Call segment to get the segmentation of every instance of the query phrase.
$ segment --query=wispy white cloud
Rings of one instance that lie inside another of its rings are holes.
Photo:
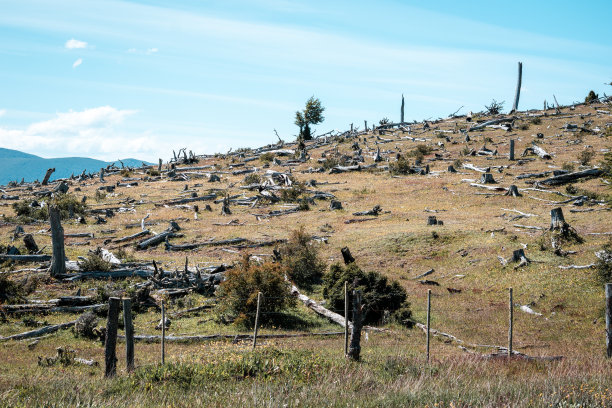
[[[148,49],[147,49],[146,53],[149,54],[157,53],[159,51],[158,48],[150,48]]]
[[[41,153],[45,156],[54,155],[71,155],[101,157],[121,157],[148,150],[147,146],[150,145],[150,137],[144,134],[128,135],[117,131],[116,127],[121,127],[126,117],[133,115],[136,111],[119,109],[109,106],[104,106],[96,108],[59,113],[52,119],[32,123],[24,129],[12,129],[0,126],[0,146],[22,150],[35,153]]]
[[[82,58],[78,58],[73,64],[72,67],[75,68],[81,65],[83,61]]]
[[[4,116],[6,113],[7,112],[6,109],[0,109],[0,117]]]
[[[81,41],[73,38],[65,42],[65,48],[70,49],[82,49],[87,48],[88,44],[87,42]]]

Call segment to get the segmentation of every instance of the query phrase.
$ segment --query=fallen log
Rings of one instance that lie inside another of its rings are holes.
[[[604,172],[600,169],[594,168],[592,169],[559,175],[537,182],[536,185],[539,186],[543,185],[546,186],[555,186],[567,184],[583,178],[588,178],[600,176]]]
[[[253,336],[252,334],[217,334],[213,335],[174,336],[165,336],[165,342],[182,343],[187,343],[220,340],[228,340],[230,339],[234,341],[247,340],[252,340]],[[280,334],[258,334],[256,338],[261,339],[293,338],[322,336],[335,336],[344,335],[344,331],[340,332],[326,332],[304,333]],[[161,342],[162,335],[135,335],[133,340],[149,343],[156,343]],[[118,339],[124,341],[125,341],[125,336],[119,334]]]
[[[49,255],[16,255],[0,254],[0,260],[10,260],[20,262],[45,262],[50,261],[52,257]]]
[[[329,310],[324,307],[320,305],[315,301],[311,299],[307,296],[302,294],[296,286],[292,285],[291,291],[293,295],[297,296],[299,300],[303,302],[304,305],[312,310],[316,313],[330,320],[335,323],[345,327],[345,317],[339,314]],[[352,324],[349,320],[348,325],[352,330]]]
[[[0,337],[0,341],[17,340],[21,340],[29,338],[36,337],[47,334],[53,333],[59,330],[66,329],[73,327],[77,320],[69,322],[53,325],[46,326],[42,328],[26,332],[5,337]]]
[[[183,244],[170,244],[167,240],[165,243],[166,250],[172,251],[176,251],[191,250],[206,246],[215,246],[234,245],[249,241],[244,238],[234,238],[232,239],[216,241],[211,241],[199,243]]]
[[[110,278],[112,279],[132,277],[137,277],[135,276],[146,278],[153,276],[153,270],[133,269],[120,269],[116,270],[101,272],[103,271],[82,272],[77,274],[71,275],[64,275],[62,280],[71,282],[77,280],[90,278],[95,279],[106,279]]]
[[[137,233],[124,237],[116,239],[111,242],[115,243],[120,243],[145,236],[150,234],[151,232],[147,229]]]
[[[143,250],[151,246],[157,245],[163,242],[168,238],[175,236],[174,229],[169,229],[165,231],[152,237],[139,242],[137,245],[137,249]]]

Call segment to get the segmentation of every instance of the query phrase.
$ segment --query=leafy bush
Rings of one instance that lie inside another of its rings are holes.
[[[73,328],[73,332],[76,337],[81,337],[90,339],[94,339],[98,337],[97,333],[94,332],[97,326],[98,319],[94,313],[90,311],[84,313],[78,317]]]
[[[259,265],[249,262],[249,255],[246,255],[240,264],[226,272],[226,280],[221,284],[218,292],[221,300],[220,305],[220,310],[235,319],[234,324],[250,327],[254,325],[257,303],[258,292],[262,292],[262,300],[260,318],[260,323],[273,323],[281,320],[280,312],[295,305],[296,299],[291,293],[291,284],[285,280],[286,269],[284,265],[268,262]]]
[[[599,97],[592,89],[585,98],[585,103],[589,104],[590,103],[597,102],[599,101]]]
[[[129,169],[125,169],[125,168],[120,171],[120,175],[123,177],[130,177],[132,174]]]
[[[282,201],[291,203],[298,202],[305,189],[304,185],[300,183],[295,183],[289,188],[280,190],[280,198]]]
[[[79,264],[80,271],[110,271],[112,266],[111,263],[103,259],[100,254],[96,253],[91,253],[86,259]]]
[[[504,102],[505,101],[499,102],[497,102],[494,98],[489,106],[484,105],[489,115],[496,115],[500,113],[503,108]]]
[[[541,118],[539,117],[534,117],[536,118],[532,118],[530,122],[535,125],[537,125],[541,124]]]
[[[149,169],[147,172],[148,175],[152,177],[156,177],[161,175],[161,173],[156,169]]]
[[[48,204],[53,204],[57,205],[60,211],[60,215],[61,219],[68,219],[77,215],[80,216],[86,216],[87,205],[73,195],[71,194],[58,194],[52,198]],[[12,206],[18,217],[22,217],[24,221],[37,220],[48,220],[49,216],[48,211],[48,205],[41,206],[36,199],[26,199],[13,203]]]
[[[432,152],[433,148],[429,146],[423,144],[419,144],[413,149],[408,153],[408,156],[413,157],[417,160],[421,161],[423,160],[424,156],[428,155]]]
[[[581,165],[588,165],[591,161],[594,156],[595,156],[595,152],[592,150],[587,150],[589,149],[581,151],[578,155],[578,159]]]
[[[400,156],[397,160],[396,162],[391,162],[389,165],[389,170],[391,174],[396,175],[402,175],[409,174],[411,173],[410,164],[408,160],[402,156]]]
[[[0,304],[7,303],[12,303],[20,301],[23,299],[24,292],[22,288],[18,284],[14,282],[4,275],[0,275]]]
[[[325,262],[320,258],[318,248],[310,235],[306,234],[302,226],[298,229],[293,231],[288,241],[284,246],[280,248],[282,263],[286,268],[289,277],[298,287],[310,288],[313,284],[320,283],[321,279],[326,268]]]
[[[254,184],[258,184],[261,182],[261,178],[258,174],[254,173],[251,173],[244,178],[244,184],[247,185]]]
[[[348,282],[350,287],[354,285],[356,289],[361,290],[364,307],[364,324],[375,324],[381,321],[386,312],[391,313],[391,318],[408,327],[412,327],[410,305],[407,301],[407,294],[404,288],[396,281],[389,283],[387,278],[377,272],[363,272],[354,262],[346,266],[336,263],[330,267],[329,273],[324,278],[323,296],[329,301],[329,307],[333,310],[344,310],[345,301],[344,296],[344,282]],[[349,301],[352,306],[352,291],[349,291]],[[352,311],[350,306],[348,318],[352,320]]]
[[[272,153],[268,152],[267,152],[260,155],[259,158],[262,163],[266,163],[270,162],[274,159],[274,155]]]
[[[105,199],[106,197],[106,193],[100,190],[96,190],[94,197],[95,201],[98,202],[99,202]]]

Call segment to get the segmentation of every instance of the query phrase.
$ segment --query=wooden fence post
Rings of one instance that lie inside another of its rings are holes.
[[[55,205],[51,205],[48,207],[49,211],[49,218],[51,231],[52,249],[52,260],[49,272],[51,277],[55,277],[66,273],[64,241],[64,231],[61,225],[60,209]]]
[[[428,289],[427,300],[427,323],[426,344],[426,354],[427,362],[429,362],[430,358],[430,325],[431,313],[430,315],[431,307],[431,289]]]
[[[605,287],[606,301],[606,336],[607,356],[608,358],[612,357],[612,283],[607,283]]]
[[[105,346],[105,377],[113,377],[116,373],[117,358],[116,357],[116,348],[117,334],[120,299],[116,297],[111,297],[109,300],[109,308],[107,320]]]
[[[131,372],[134,368],[134,334],[132,318],[131,311],[131,299],[125,298],[123,301],[123,307],[124,321],[126,344],[126,367],[128,372]]]
[[[256,347],[256,344],[258,329],[260,310],[261,299],[262,293],[258,291],[257,302],[256,317],[255,322],[253,338],[253,349],[257,348]]]
[[[513,337],[513,288],[509,288],[509,320],[508,343],[508,357],[512,357]]]
[[[165,364],[165,312],[165,303],[162,299],[161,305],[162,325],[161,352],[161,365]]]
[[[361,332],[363,324],[362,314],[361,295],[361,290],[353,290],[353,324],[351,333],[350,344],[347,354],[347,358],[351,359],[355,361],[359,361],[360,357],[360,344]]]
[[[348,283],[349,282],[345,281],[344,285],[345,307],[344,309],[345,321],[344,346],[344,356],[346,356],[348,351],[349,330],[348,323],[348,312],[349,308],[348,303],[349,303],[348,288]]]

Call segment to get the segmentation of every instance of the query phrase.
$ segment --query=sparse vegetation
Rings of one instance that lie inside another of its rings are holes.
[[[590,90],[588,94],[585,98],[585,103],[588,104],[592,103],[600,101],[599,100],[599,95],[592,90]]]
[[[17,216],[21,218],[25,222],[29,222],[32,220],[48,220],[48,205],[53,204],[57,205],[60,211],[60,215],[62,219],[68,219],[77,216],[86,216],[87,205],[71,194],[57,194],[51,200],[46,202],[33,199],[26,199],[13,203],[12,206]]]
[[[584,150],[579,153],[577,158],[581,165],[588,165],[591,161],[595,155],[594,151],[590,149],[585,149],[587,150]]]
[[[261,182],[261,178],[258,174],[254,173],[251,173],[246,176],[243,183],[246,185],[254,184],[258,184]]]
[[[281,249],[282,263],[287,269],[289,278],[299,287],[311,289],[312,285],[322,282],[320,281],[326,268],[325,262],[320,258],[317,244],[313,240],[311,236],[306,233],[303,226],[292,232],[288,242]]]
[[[403,156],[400,156],[395,162],[391,162],[389,165],[389,170],[391,174],[396,175],[403,175],[410,174],[411,172],[410,164],[408,160]]]
[[[485,104],[485,109],[487,110],[487,114],[490,115],[496,115],[500,113],[501,113],[502,109],[503,109],[504,101],[500,102],[497,102],[494,98],[491,103],[487,107]]]

